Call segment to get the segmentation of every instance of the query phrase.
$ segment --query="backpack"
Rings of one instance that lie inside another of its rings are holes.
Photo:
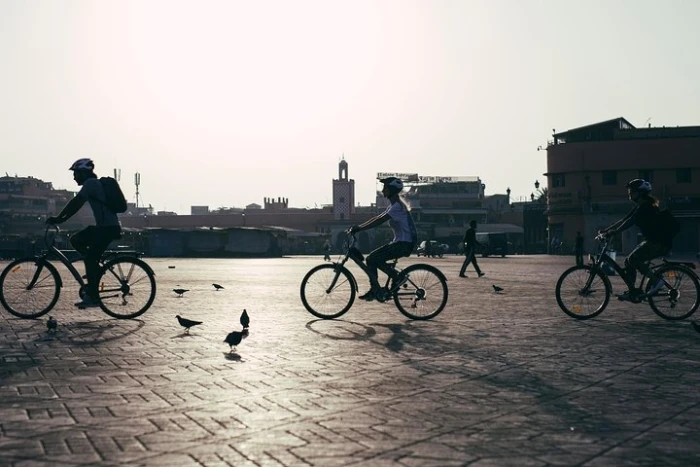
[[[660,209],[658,212],[656,221],[660,234],[664,240],[670,241],[680,233],[681,227],[680,222],[676,218],[668,209]]]
[[[124,213],[127,209],[127,203],[122,191],[117,181],[111,177],[101,177],[100,179],[104,192],[106,201],[104,203],[109,210],[114,213]]]

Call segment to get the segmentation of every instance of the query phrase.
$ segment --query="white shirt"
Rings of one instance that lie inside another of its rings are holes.
[[[396,201],[389,206],[385,212],[391,217],[389,223],[394,233],[394,237],[391,243],[398,242],[406,242],[417,243],[417,232],[412,217],[409,212],[400,201]]]

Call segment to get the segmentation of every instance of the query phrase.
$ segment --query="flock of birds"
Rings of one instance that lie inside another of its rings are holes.
[[[240,323],[243,329],[240,331],[234,331],[229,333],[224,340],[230,347],[230,352],[233,352],[238,344],[239,345],[249,334],[249,329],[250,319],[246,310],[244,309],[240,317]],[[185,329],[185,333],[189,334],[190,328],[203,324],[203,322],[192,320],[176,314],[176,318],[179,324]],[[172,290],[177,296],[178,298],[182,298],[185,293],[190,289],[176,288]],[[218,291],[225,288],[221,285],[213,282],[214,291]]]
[[[236,346],[240,344],[249,334],[250,319],[245,308],[240,317],[240,323],[242,326],[242,331],[234,331],[229,333],[224,340],[225,343],[229,344],[230,348],[230,353],[234,351]],[[184,328],[186,333],[189,333],[190,328],[203,324],[203,322],[192,320],[176,315],[176,318],[179,324]]]
[[[249,335],[250,318],[245,308],[240,317],[240,323],[242,326],[242,331],[235,331],[228,333],[224,340],[230,347],[230,353],[234,351],[237,346]],[[185,329],[185,333],[189,333],[191,327],[203,324],[203,322],[193,320],[176,315],[179,325]],[[58,322],[54,317],[50,316],[46,324],[48,333],[52,334],[58,331]],[[185,293],[190,289],[176,288],[172,291],[176,293],[178,298],[182,298]],[[217,292],[225,288],[222,285],[215,283],[211,284]]]

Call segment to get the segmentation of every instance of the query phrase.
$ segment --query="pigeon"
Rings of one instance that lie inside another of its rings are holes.
[[[498,286],[494,285],[492,285],[493,288],[495,293],[499,293],[503,291],[504,289]]]
[[[244,329],[247,329],[249,326],[250,320],[246,310],[244,309],[242,315],[241,313],[240,322]]]
[[[226,337],[224,341],[225,343],[229,344],[230,348],[230,352],[233,352],[234,348],[241,343],[242,340],[247,337],[249,333],[248,328],[244,328],[241,332],[236,331],[229,333]]]
[[[692,325],[696,332],[700,333],[700,324],[697,323],[699,322],[691,322]]]
[[[47,322],[47,328],[48,332],[55,332],[57,329],[58,324],[56,319],[50,316]]]
[[[195,321],[184,318],[183,319],[180,315],[176,315],[176,317],[180,325],[185,328],[187,333],[189,333],[189,331],[190,327],[202,324],[202,322],[200,321]]]
[[[221,289],[223,289],[225,288],[221,285],[216,283],[213,283],[212,285],[217,291]]]
[[[188,291],[188,289],[176,288],[178,289],[173,289],[173,293],[174,291],[177,295],[178,293],[178,297],[182,297],[184,293]]]

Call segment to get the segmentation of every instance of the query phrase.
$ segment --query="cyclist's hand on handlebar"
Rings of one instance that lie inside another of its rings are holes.
[[[357,233],[355,232],[359,231],[359,226],[357,225],[352,225],[348,231],[351,234]]]

